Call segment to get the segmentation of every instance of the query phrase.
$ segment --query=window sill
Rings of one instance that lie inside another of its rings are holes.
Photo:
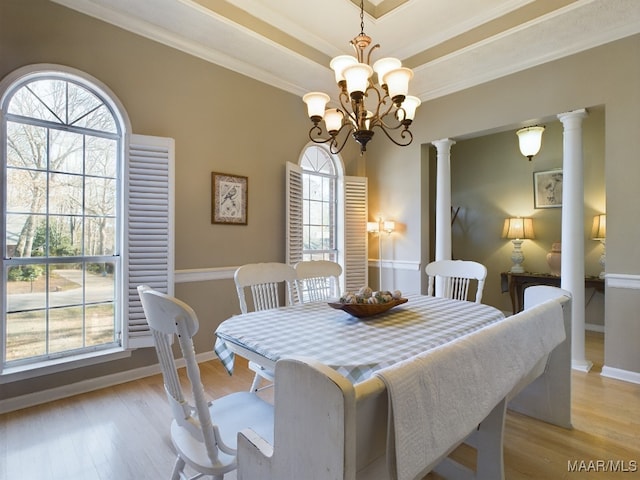
[[[18,367],[8,368],[3,371],[0,375],[0,384],[4,384],[51,374],[97,364],[129,357],[131,356],[131,351],[119,348],[98,351],[76,356],[72,358],[56,359]]]

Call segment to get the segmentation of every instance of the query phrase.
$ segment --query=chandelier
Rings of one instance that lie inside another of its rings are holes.
[[[361,154],[366,151],[366,146],[373,136],[375,127],[379,129],[396,145],[407,146],[412,142],[413,136],[409,128],[415,116],[415,112],[421,101],[416,97],[408,95],[408,85],[413,76],[412,69],[402,67],[400,60],[390,57],[379,59],[370,67],[371,53],[381,45],[377,44],[371,46],[372,39],[364,33],[364,9],[362,0],[360,6],[361,32],[350,42],[357,56],[341,55],[333,58],[330,64],[339,88],[340,108],[325,108],[330,100],[329,95],[321,92],[310,92],[302,97],[307,106],[309,117],[313,124],[309,132],[309,138],[316,143],[329,143],[331,154],[339,153],[344,147],[350,135],[360,144]],[[324,119],[325,133],[320,123]],[[377,79],[377,85],[374,81],[374,72]]]

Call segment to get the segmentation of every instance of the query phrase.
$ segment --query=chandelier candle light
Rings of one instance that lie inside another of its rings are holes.
[[[377,44],[370,47],[372,39],[364,33],[364,9],[362,0],[360,6],[361,32],[350,42],[357,56],[343,55],[336,57],[330,62],[339,90],[340,108],[325,108],[330,100],[329,95],[321,92],[309,92],[302,99],[307,104],[308,114],[313,124],[308,136],[314,143],[329,143],[331,153],[336,154],[344,148],[350,133],[360,145],[361,154],[366,150],[366,146],[374,134],[373,128],[379,128],[395,145],[406,146],[412,142],[413,136],[409,128],[414,118],[416,110],[421,102],[417,97],[408,95],[408,85],[413,76],[413,70],[403,67],[400,60],[390,57],[379,59],[370,67],[371,53],[381,45]],[[323,119],[326,131],[324,134],[320,123]],[[345,131],[343,139],[337,138]],[[378,83],[374,83],[374,72]]]

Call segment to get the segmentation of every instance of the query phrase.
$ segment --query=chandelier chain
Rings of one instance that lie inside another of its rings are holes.
[[[361,29],[361,35],[365,36],[364,31],[364,9],[363,4],[364,0],[361,0],[360,5],[360,17],[361,23],[360,21]]]

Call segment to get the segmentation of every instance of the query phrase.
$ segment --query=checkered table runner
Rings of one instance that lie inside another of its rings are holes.
[[[374,371],[388,366],[465,335],[504,318],[500,311],[488,305],[417,295],[409,295],[407,303],[397,306],[386,312],[367,319],[358,319],[340,310],[333,309],[325,303],[310,303],[234,316],[220,324],[216,331],[215,351],[229,373],[233,372],[234,354],[228,344],[238,344],[275,362],[280,358],[293,355],[299,355],[309,357],[333,368],[355,384],[369,378]]]

